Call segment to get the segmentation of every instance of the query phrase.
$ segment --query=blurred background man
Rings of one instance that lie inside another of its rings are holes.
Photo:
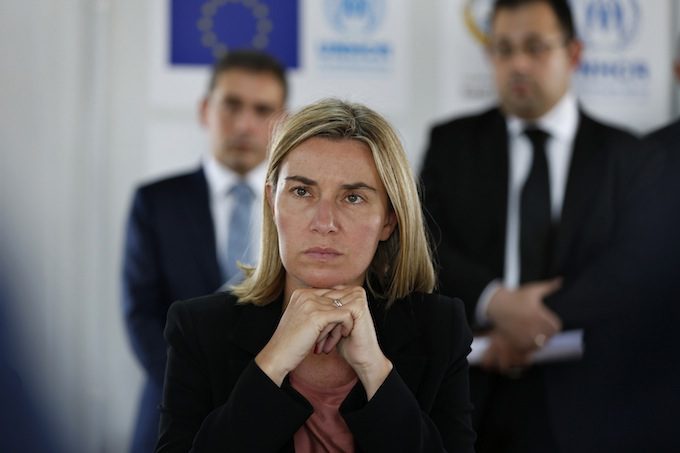
[[[472,326],[489,331],[490,346],[484,358],[485,370],[472,370],[471,383],[479,452],[523,452],[580,451],[574,446],[587,437],[566,421],[579,416],[574,400],[582,401],[563,386],[568,375],[572,385],[584,376],[583,362],[528,367],[518,374],[514,367],[525,365],[528,356],[564,327],[585,327],[590,320],[586,311],[577,319],[545,303],[545,299],[571,280],[607,247],[644,154],[638,152],[639,143],[632,135],[594,120],[582,111],[571,88],[571,78],[580,61],[583,46],[576,36],[571,10],[566,0],[496,0],[492,14],[488,50],[499,98],[499,106],[483,113],[442,124],[432,130],[421,177],[424,185],[424,205],[429,212],[440,265],[440,290],[446,294],[464,298]],[[586,331],[586,351],[602,340],[597,329]],[[613,301],[599,300],[597,304],[609,304]]]
[[[266,150],[273,122],[283,111],[287,94],[287,85],[283,68],[276,60],[265,54],[252,51],[235,51],[228,54],[214,65],[207,92],[199,107],[200,121],[208,134],[210,147],[198,169],[142,186],[135,193],[128,222],[123,271],[124,311],[129,337],[135,354],[147,376],[140,402],[138,417],[132,443],[132,452],[153,452],[158,432],[159,409],[166,359],[166,346],[162,335],[169,306],[175,300],[189,298],[213,292],[227,282],[237,281],[241,275],[237,263],[253,264],[258,248],[260,207],[263,199]]]

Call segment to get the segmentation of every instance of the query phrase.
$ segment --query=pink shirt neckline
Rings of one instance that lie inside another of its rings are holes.
[[[358,380],[356,377],[349,382],[337,387],[326,387],[313,384],[302,379],[293,372],[290,372],[289,379],[291,386],[303,396],[313,406],[313,413],[294,435],[294,444],[296,453],[354,452],[354,442],[353,437],[347,425],[339,412],[339,407],[345,399]]]

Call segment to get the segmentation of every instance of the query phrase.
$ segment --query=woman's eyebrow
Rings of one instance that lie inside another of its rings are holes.
[[[378,190],[377,189],[365,183],[361,182],[355,182],[357,183],[344,184],[340,187],[346,190],[368,189],[369,190],[376,192]]]
[[[311,185],[315,186],[319,184],[315,181],[309,178],[303,176],[293,175],[292,176],[288,176],[284,179],[287,181],[296,181],[302,183],[306,185]]]

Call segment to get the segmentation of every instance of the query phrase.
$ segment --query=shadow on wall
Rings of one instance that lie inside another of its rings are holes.
[[[13,290],[8,284],[7,269],[9,261],[2,245],[5,238],[0,238],[0,298],[0,421],[0,452],[35,452],[58,453],[65,451],[59,443],[52,427],[47,421],[48,417],[45,410],[28,383],[31,381],[29,374],[42,371],[30,369],[23,364],[31,362],[23,355],[31,353],[19,342],[20,334],[14,330],[17,324],[14,301]]]

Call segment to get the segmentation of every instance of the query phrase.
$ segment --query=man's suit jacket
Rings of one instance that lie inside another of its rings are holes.
[[[478,115],[457,119],[433,128],[421,175],[424,205],[438,259],[440,291],[444,294],[463,298],[472,326],[476,303],[483,289],[494,279],[503,279],[504,266],[508,188],[508,140],[505,118],[497,108]],[[581,112],[572,157],[550,275],[561,275],[568,279],[585,263],[589,262],[607,244],[621,206],[625,205],[629,185],[643,156],[634,137],[617,129],[603,125]]]
[[[620,216],[610,248],[596,260],[588,265],[569,286],[547,298],[546,304],[558,312],[570,312],[569,318],[584,323],[598,313],[599,323],[593,325],[583,361],[557,376],[562,391],[580,396],[563,404],[572,404],[569,413],[581,413],[578,417],[563,417],[560,421],[585,434],[586,444],[580,438],[565,439],[569,451],[626,452],[680,452],[680,438],[677,434],[677,421],[680,417],[680,355],[677,332],[680,316],[680,205],[680,121],[645,137],[645,151],[650,158],[643,167],[632,192],[630,201]]]
[[[133,449],[149,450],[145,446],[153,443],[157,437],[160,399],[166,360],[166,345],[163,335],[167,312],[172,302],[214,292],[222,284],[215,246],[215,233],[210,209],[207,183],[202,169],[193,172],[172,177],[140,187],[135,193],[127,226],[123,271],[124,314],[128,332],[134,352],[147,376]]]
[[[203,298],[175,303],[170,310],[165,334],[169,345],[158,452],[214,451],[263,452],[293,451],[293,435],[312,412],[311,405],[285,381],[280,389],[254,364],[254,358],[270,339],[282,314],[282,299],[267,305],[237,304],[234,296],[221,293]],[[415,452],[422,451],[472,451],[475,435],[471,428],[467,359],[471,338],[461,303],[442,296],[416,294],[397,301],[386,312],[380,302],[369,300],[381,348],[394,365],[393,370],[369,403],[361,383],[357,383],[341,406],[340,411],[354,437],[357,451]]]
[[[438,255],[440,289],[442,294],[464,298],[469,321],[474,324],[475,309],[480,294],[490,281],[503,278],[504,265],[508,185],[508,142],[505,118],[497,108],[478,115],[455,120],[433,128],[422,174],[424,189],[424,205]],[[602,124],[580,112],[578,129],[574,140],[573,151],[550,275],[563,277],[563,288],[569,288],[586,268],[611,247],[620,218],[629,208],[631,197],[640,181],[640,170],[647,164],[648,158],[639,141],[629,134]],[[578,427],[598,400],[597,387],[584,390],[583,385],[600,381],[591,374],[598,374],[597,367],[606,366],[607,349],[617,341],[620,325],[614,321],[627,310],[614,299],[596,299],[589,304],[561,297],[545,302],[562,320],[565,328],[585,328],[585,355],[582,361],[544,366],[545,395],[555,435],[563,451],[584,451],[573,446],[587,437]]]

